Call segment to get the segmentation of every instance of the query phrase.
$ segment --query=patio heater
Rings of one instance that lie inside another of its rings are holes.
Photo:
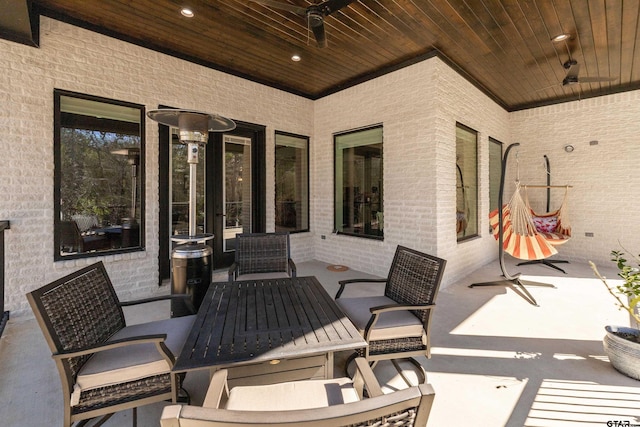
[[[209,132],[223,132],[233,130],[236,126],[233,121],[218,115],[189,110],[171,109],[159,109],[148,111],[148,117],[162,124],[179,129],[179,142],[187,145],[188,154],[186,159],[189,166],[189,230],[188,235],[172,235],[171,240],[177,243],[171,254],[171,294],[190,294],[190,302],[197,311],[211,282],[212,266],[212,252],[211,247],[207,245],[206,241],[213,239],[214,235],[205,233],[198,234],[196,220],[197,169],[199,149],[207,143]],[[187,301],[179,300],[172,300],[171,307],[171,317],[177,317],[191,314]]]
[[[137,171],[140,159],[140,149],[136,147],[132,147],[130,148],[125,148],[112,151],[112,154],[126,156],[128,164],[131,166],[131,204],[129,217],[122,218],[121,247],[139,246],[139,225],[136,219],[137,180]]]

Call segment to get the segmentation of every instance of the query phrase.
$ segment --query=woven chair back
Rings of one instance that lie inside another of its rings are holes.
[[[116,332],[125,326],[125,320],[116,293],[101,261],[60,279],[29,294],[31,303],[53,354],[78,349],[104,342]],[[74,378],[91,354],[69,359],[64,361],[69,374]]]
[[[274,233],[252,233],[238,234],[236,237],[236,244],[235,261],[238,267],[238,275],[248,274],[272,272],[283,272],[288,271],[288,260],[290,255],[289,240],[289,233],[283,232],[278,232]]]
[[[435,301],[444,272],[445,260],[404,247],[398,245],[390,270],[384,295],[401,304],[431,304]],[[412,312],[424,322],[429,318],[430,310]]]

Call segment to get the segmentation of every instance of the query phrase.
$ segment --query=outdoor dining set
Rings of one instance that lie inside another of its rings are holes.
[[[120,302],[102,262],[92,264],[26,295],[52,353],[61,378],[64,403],[63,427],[95,422],[99,425],[114,413],[132,408],[136,425],[136,408],[150,403],[168,401],[158,422],[161,427],[251,425],[332,426],[363,425],[426,426],[435,394],[415,356],[430,356],[429,333],[433,307],[447,261],[398,245],[386,279],[343,280],[335,297],[330,296],[315,276],[300,277],[290,256],[288,232],[238,234],[235,259],[227,281],[210,284],[202,301],[195,301],[193,314],[127,326],[122,307],[164,299],[187,300],[191,295],[174,294],[131,302]],[[381,387],[374,370],[377,362],[407,359],[421,372],[419,381],[403,389],[389,392]],[[209,372],[210,384],[201,406],[192,405],[184,383],[185,377],[196,371]],[[384,295],[362,296],[350,290],[367,282],[384,282]],[[334,372],[335,353],[353,352],[343,372]]]

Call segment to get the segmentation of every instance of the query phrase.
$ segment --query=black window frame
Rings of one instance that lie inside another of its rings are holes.
[[[305,221],[306,223],[306,228],[295,229],[291,230],[287,228],[279,228],[277,222],[274,222],[275,231],[287,231],[290,233],[295,233],[310,232],[310,152],[310,137],[282,131],[276,130],[274,135],[274,171],[276,179],[275,185],[277,188],[277,173],[276,171],[278,166],[277,151],[278,145],[277,143],[278,135],[299,139],[304,141],[306,146],[306,183],[305,181],[306,189],[305,207],[306,215]],[[276,187],[274,194],[274,209],[278,210],[278,201],[276,197],[277,191]]]
[[[475,135],[475,188],[474,186],[475,210],[474,220],[476,231],[470,234],[459,236],[459,233],[456,233],[458,243],[477,238],[480,236],[479,223],[479,172],[480,174],[479,161],[480,158],[479,153],[479,132],[472,128],[457,121],[455,126],[456,136],[456,165],[457,173],[463,174],[460,167],[458,165],[458,151],[457,146],[458,142],[457,131],[460,129]],[[457,196],[458,192],[456,187],[456,210],[457,212],[458,200]],[[463,179],[462,182],[462,186],[464,191],[466,186]]]
[[[145,141],[146,133],[145,129],[146,107],[141,104],[59,89],[54,89],[54,124],[53,128],[54,136],[53,140],[54,162],[54,186],[53,190],[54,204],[54,242],[54,262],[134,252],[145,251]],[[71,253],[67,255],[61,255],[62,234],[61,229],[61,208],[62,174],[62,150],[61,129],[63,122],[61,108],[61,97],[68,97],[136,109],[140,112],[139,131],[140,136],[139,161],[137,168],[137,198],[139,202],[138,212],[136,216],[138,220],[138,245],[85,252]]]
[[[338,138],[342,136],[369,131],[376,129],[380,129],[382,134],[380,143],[382,146],[380,150],[380,181],[377,189],[378,195],[378,203],[380,208],[379,212],[384,216],[384,127],[382,123],[337,133],[333,134],[334,148],[334,190],[333,194],[334,198],[334,210],[333,214],[334,220],[334,233],[339,234],[368,239],[384,241],[384,229],[378,229],[380,234],[376,235],[366,233],[366,226],[364,226],[365,232],[360,233],[344,231],[343,225],[338,226],[337,210],[338,202],[338,188],[341,184],[342,180],[338,178]],[[341,192],[343,202],[339,202],[344,212],[344,193]]]

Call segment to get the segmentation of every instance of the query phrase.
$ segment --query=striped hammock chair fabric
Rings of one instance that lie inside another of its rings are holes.
[[[502,207],[503,217],[503,248],[506,253],[516,258],[526,260],[538,260],[547,258],[557,253],[557,251],[544,234],[540,233],[537,229],[533,219],[532,210],[522,198],[520,191],[520,184],[517,182],[515,191],[510,201]],[[494,237],[499,241],[499,213],[497,208],[489,214],[490,224]]]
[[[542,214],[537,213],[530,207],[527,190],[525,186],[525,202],[531,213],[534,224],[538,233],[542,235],[550,244],[556,246],[567,242],[571,236],[571,227],[568,216],[568,187],[566,188],[563,200],[559,209],[553,212]]]

